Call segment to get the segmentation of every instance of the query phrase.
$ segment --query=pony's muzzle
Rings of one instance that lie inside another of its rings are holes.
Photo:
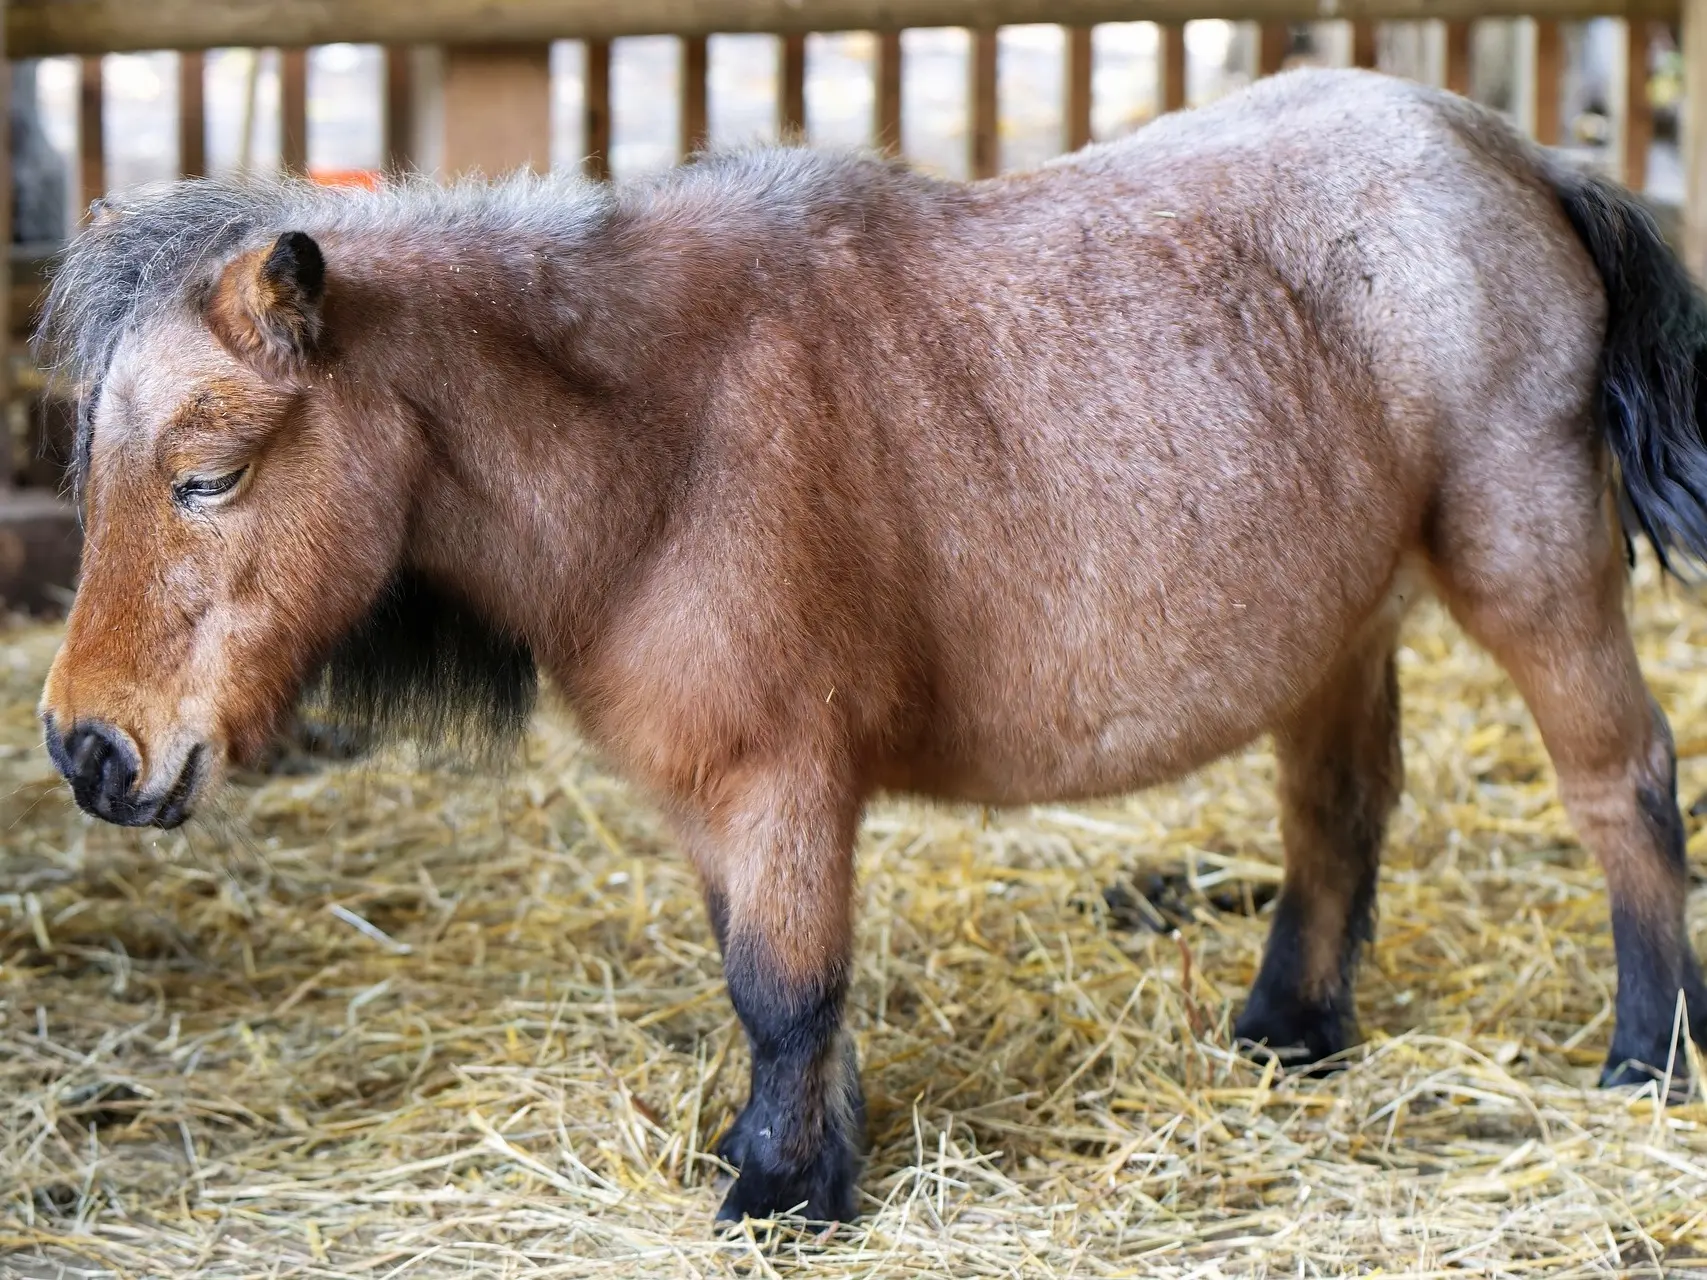
[[[69,784],[78,807],[91,815],[119,825],[176,827],[188,817],[187,804],[199,774],[202,748],[197,746],[190,753],[173,784],[161,796],[149,798],[136,793],[140,763],[137,752],[127,735],[99,720],[76,723],[62,735],[50,714],[44,717],[44,737],[49,756]]]

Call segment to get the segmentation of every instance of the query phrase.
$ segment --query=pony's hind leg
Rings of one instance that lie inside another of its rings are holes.
[[[1583,843],[1594,853],[1606,874],[1618,974],[1614,1036],[1600,1083],[1611,1086],[1653,1079],[1668,1066],[1679,992],[1688,1004],[1689,1032],[1698,1043],[1707,1040],[1707,992],[1684,925],[1687,876],[1683,822],[1677,805],[1673,741],[1665,717],[1646,691],[1623,610],[1625,575],[1605,523],[1564,553],[1556,542],[1527,564],[1510,541],[1493,557],[1472,553],[1475,567],[1449,562],[1441,567],[1442,593],[1459,622],[1507,669],[1532,711],[1557,774],[1559,794]],[[1679,1049],[1672,1074],[1681,1080],[1683,1056]]]
[[[1317,692],[1275,732],[1285,863],[1284,879],[1261,968],[1234,1032],[1238,1039],[1265,1046],[1286,1061],[1313,1062],[1339,1052],[1355,1040],[1353,978],[1359,947],[1370,938],[1379,859],[1387,820],[1402,785],[1398,698],[1393,656],[1397,619],[1383,617],[1337,665]]]

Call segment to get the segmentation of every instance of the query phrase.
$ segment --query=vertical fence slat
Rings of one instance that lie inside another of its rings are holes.
[[[79,199],[85,215],[90,204],[105,194],[107,185],[104,146],[104,110],[103,61],[100,56],[81,58],[78,104],[78,159]]]
[[[708,39],[704,36],[690,36],[681,38],[679,145],[680,156],[684,159],[705,148],[708,141]]]
[[[1351,64],[1355,68],[1378,69],[1379,61],[1376,23],[1369,20],[1357,20],[1352,23],[1352,37]]]
[[[1449,91],[1465,96],[1469,96],[1471,85],[1471,23],[1467,21],[1447,21],[1445,25],[1445,57],[1444,80],[1445,86]]]
[[[887,154],[898,155],[902,149],[902,76],[903,58],[901,34],[897,29],[878,33],[875,74],[874,136],[877,147]]]
[[[1183,108],[1187,101],[1187,54],[1184,23],[1165,23],[1159,25],[1160,56],[1159,89],[1162,111],[1169,112]]]
[[[416,85],[411,50],[408,46],[388,46],[384,51],[385,70],[383,143],[385,168],[392,173],[406,173],[416,168]]]
[[[1681,21],[1683,86],[1680,148],[1686,165],[1683,211],[1683,257],[1698,281],[1707,276],[1707,0],[1683,0]]]
[[[1288,24],[1279,22],[1265,22],[1260,24],[1259,39],[1258,74],[1263,76],[1275,74],[1282,69],[1290,41],[1290,29]]]
[[[1073,152],[1093,141],[1092,121],[1093,95],[1094,29],[1088,25],[1067,28],[1066,98],[1064,116],[1066,149]]]
[[[1557,146],[1561,136],[1561,73],[1563,58],[1563,44],[1559,21],[1547,19],[1535,20],[1534,105],[1535,138],[1544,145]]]
[[[443,54],[443,167],[450,175],[474,172],[495,175],[526,167],[542,172],[549,168],[551,147],[551,49],[548,43],[448,45]]]
[[[998,40],[996,28],[977,28],[972,31],[972,52],[970,68],[970,96],[969,165],[972,177],[978,179],[996,176],[1000,167],[999,148]]]
[[[182,176],[189,178],[206,176],[205,58],[199,50],[179,53],[179,90],[178,113],[179,170]]]
[[[584,42],[584,67],[583,132],[585,152],[584,171],[591,179],[604,180],[610,177],[609,155],[611,140],[610,75],[610,41],[589,39]]]
[[[802,34],[791,34],[781,37],[779,55],[779,93],[778,106],[780,134],[785,142],[803,142],[806,137],[805,80],[806,64],[806,37]]]
[[[288,173],[305,174],[308,168],[307,147],[307,50],[303,48],[288,48],[280,51],[280,83],[281,165]]]
[[[1653,119],[1649,90],[1651,24],[1640,19],[1626,22],[1626,65],[1624,89],[1622,144],[1622,182],[1638,194],[1646,189],[1648,156],[1653,134]]]

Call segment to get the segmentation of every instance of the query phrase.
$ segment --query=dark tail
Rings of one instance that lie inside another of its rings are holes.
[[[1663,238],[1651,214],[1624,187],[1558,164],[1549,174],[1567,216],[1594,261],[1604,284],[1608,307],[1596,408],[1599,425],[1618,468],[1619,500],[1627,540],[1645,534],[1666,569],[1675,571],[1673,557],[1707,563],[1707,360],[1707,302]]]

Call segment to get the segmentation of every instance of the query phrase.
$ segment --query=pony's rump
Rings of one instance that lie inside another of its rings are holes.
[[[1627,537],[1645,534],[1665,568],[1672,569],[1674,552],[1699,562],[1707,558],[1707,443],[1702,426],[1707,403],[1707,302],[1663,237],[1652,215],[1629,191],[1606,180],[1560,164],[1548,174],[1568,218],[1589,253],[1603,282],[1607,307],[1596,415],[1619,472],[1619,503]]]

